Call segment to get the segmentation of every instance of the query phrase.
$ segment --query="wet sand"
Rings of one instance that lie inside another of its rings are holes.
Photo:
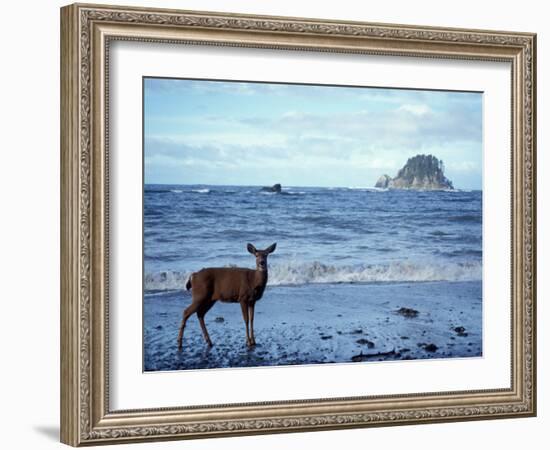
[[[204,341],[196,315],[187,321],[181,353],[177,351],[177,337],[183,309],[191,302],[191,293],[184,291],[159,292],[146,294],[144,300],[144,370],[148,371],[334,363],[366,363],[373,361],[464,357],[482,357],[482,290],[480,281],[463,282],[386,283],[372,284],[311,284],[299,286],[268,286],[263,297],[256,305],[255,326],[256,347],[249,349],[245,342],[245,328],[239,305],[218,302],[206,315],[206,324],[214,346],[209,348]]]

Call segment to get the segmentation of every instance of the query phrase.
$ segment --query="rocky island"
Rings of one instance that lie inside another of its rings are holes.
[[[440,190],[453,189],[453,185],[451,181],[445,177],[443,161],[438,159],[432,155],[417,155],[409,159],[404,167],[398,171],[397,176],[393,178],[385,174],[380,177],[375,185],[376,188],[389,189],[433,190]]]
[[[282,187],[281,184],[277,183],[270,187],[262,187],[261,190],[263,192],[279,193],[279,195],[282,191]]]

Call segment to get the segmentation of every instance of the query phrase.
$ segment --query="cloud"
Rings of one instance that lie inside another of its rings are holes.
[[[145,94],[151,107],[146,109],[145,134],[146,179],[161,182],[170,174],[170,180],[197,180],[196,172],[205,178],[204,182],[248,184],[259,180],[259,172],[275,171],[291,185],[306,183],[313,185],[371,185],[382,172],[394,175],[410,156],[420,153],[431,153],[444,160],[449,175],[460,177],[468,175],[481,179],[482,116],[480,94],[378,89],[351,89],[248,83],[207,83],[199,81],[176,82],[161,80],[150,84],[153,90]],[[199,111],[196,105],[207,105]]]
[[[466,172],[466,173],[478,171],[480,169],[479,164],[473,161],[452,161],[446,165],[447,170],[450,170],[456,172]]]
[[[404,104],[398,108],[398,111],[401,111],[409,113],[418,116],[422,116],[431,112],[431,110],[427,105],[421,104]]]

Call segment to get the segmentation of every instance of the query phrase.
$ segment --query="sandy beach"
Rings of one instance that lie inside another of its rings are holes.
[[[146,294],[144,300],[144,371],[152,371],[332,363],[365,363],[375,361],[482,356],[482,285],[480,281],[455,282],[310,284],[299,286],[268,286],[263,298],[257,303],[255,322],[256,347],[249,349],[245,344],[245,329],[239,305],[218,302],[206,316],[206,323],[214,345],[211,349],[204,342],[196,316],[191,317],[186,326],[182,353],[177,352],[176,339],[183,309],[191,302],[191,294],[185,291],[154,292]]]

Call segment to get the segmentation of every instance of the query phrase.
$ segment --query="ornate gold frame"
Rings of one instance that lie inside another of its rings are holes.
[[[73,446],[155,440],[318,430],[358,427],[528,416],[536,415],[535,264],[536,260],[535,133],[536,35],[528,33],[439,28],[231,14],[76,4],[61,8],[61,441]],[[512,185],[512,382],[509,389],[336,399],[326,399],[148,410],[110,411],[108,392],[108,258],[107,228],[108,224],[108,123],[106,70],[111,40],[132,40],[249,47],[478,60],[510,61],[512,69]]]

